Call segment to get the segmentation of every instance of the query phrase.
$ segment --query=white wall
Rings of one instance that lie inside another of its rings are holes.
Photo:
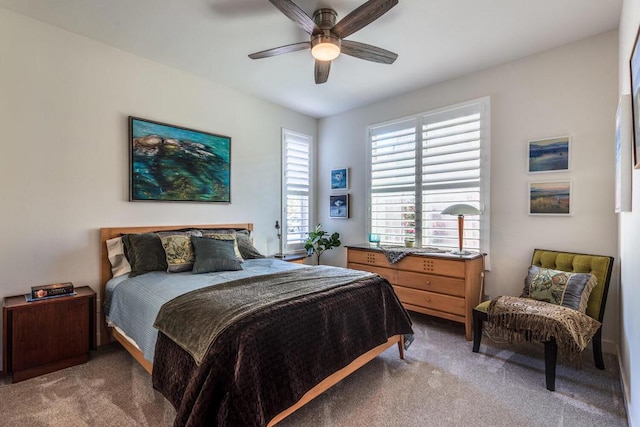
[[[29,291],[29,286],[71,280],[76,286],[89,285],[98,291],[99,279],[98,228],[109,226],[254,222],[256,246],[265,253],[277,253],[277,242],[273,225],[280,215],[280,148],[281,126],[316,136],[317,120],[256,99],[233,90],[16,14],[0,8],[0,236],[0,298]],[[231,204],[128,202],[128,115],[231,136]]]
[[[620,342],[619,351],[623,383],[627,404],[630,427],[640,423],[640,389],[640,312],[636,304],[640,301],[640,265],[637,261],[640,257],[640,204],[640,170],[634,168],[633,172],[632,195],[632,212],[620,214],[619,235],[619,254],[621,261],[621,281]],[[629,63],[633,45],[640,23],[640,0],[624,0],[619,31],[619,94],[631,94]]]
[[[611,255],[617,254],[617,218],[614,212],[614,119],[617,106],[617,33],[611,32],[592,38],[387,100],[335,116],[321,119],[319,124],[318,193],[319,219],[327,231],[339,231],[345,244],[365,242],[367,229],[366,204],[366,126],[373,124],[486,96],[491,96],[491,257],[492,271],[487,275],[486,292],[492,295],[519,295],[533,249],[542,248]],[[573,183],[573,215],[569,217],[527,216],[527,193],[529,180],[571,179]],[[572,136],[571,171],[566,173],[527,175],[526,143],[529,139],[567,135]],[[350,184],[352,216],[348,221],[328,218],[329,170],[337,166],[351,167]],[[603,332],[605,350],[614,351],[618,338],[618,277],[611,284]],[[341,248],[325,253],[323,263],[345,264],[345,249]]]

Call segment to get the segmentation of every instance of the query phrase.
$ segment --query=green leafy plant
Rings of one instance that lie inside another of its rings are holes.
[[[305,243],[305,248],[307,251],[307,256],[311,256],[315,253],[317,254],[318,264],[320,264],[320,257],[324,251],[340,246],[341,244],[339,233],[335,232],[331,235],[322,229],[322,225],[318,224],[313,231],[309,233],[308,238]]]

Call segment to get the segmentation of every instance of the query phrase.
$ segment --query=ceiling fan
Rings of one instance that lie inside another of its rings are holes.
[[[358,7],[336,24],[337,14],[334,9],[322,8],[315,11],[312,18],[291,0],[268,0],[280,11],[310,35],[310,41],[291,44],[253,53],[248,56],[252,59],[259,59],[311,48],[312,55],[315,59],[315,84],[325,83],[328,78],[332,60],[338,57],[342,53],[358,58],[378,63],[391,64],[397,59],[397,54],[381,48],[362,43],[344,39],[377,19],[398,4],[398,0],[370,0]]]

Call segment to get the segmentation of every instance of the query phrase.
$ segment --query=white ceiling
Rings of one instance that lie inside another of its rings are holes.
[[[328,116],[379,100],[525,56],[617,28],[620,17],[622,0],[403,0],[386,14],[348,39],[381,47],[400,54],[393,65],[378,64],[343,55],[334,61],[327,84],[315,85],[313,75],[314,62],[308,50],[257,60],[248,59],[247,54],[308,39],[308,35],[265,0],[0,0],[0,6],[153,60],[197,75],[315,117]],[[317,8],[330,7],[337,11],[339,20],[366,0],[295,0],[310,16]]]

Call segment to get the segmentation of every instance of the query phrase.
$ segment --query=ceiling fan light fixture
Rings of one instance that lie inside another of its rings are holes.
[[[340,54],[340,40],[337,36],[331,35],[318,35],[313,38],[311,42],[312,47],[311,50],[312,56],[319,61],[331,61],[337,58]]]

